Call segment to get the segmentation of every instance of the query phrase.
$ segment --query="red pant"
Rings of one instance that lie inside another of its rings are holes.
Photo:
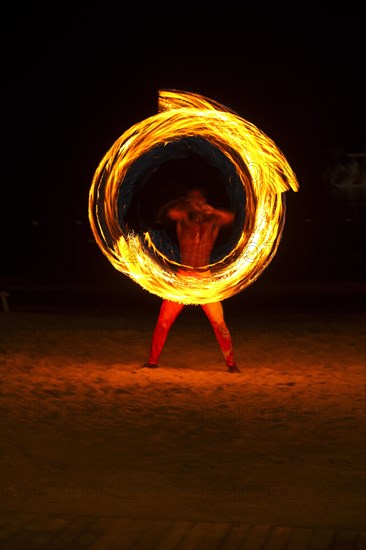
[[[159,316],[153,334],[151,348],[148,362],[151,364],[157,364],[170,329],[172,325],[183,308],[183,304],[166,300],[163,300],[160,310]],[[217,340],[224,357],[227,366],[232,366],[235,362],[233,356],[232,342],[230,333],[227,327],[224,319],[223,308],[221,302],[200,305],[208,318],[213,328]]]

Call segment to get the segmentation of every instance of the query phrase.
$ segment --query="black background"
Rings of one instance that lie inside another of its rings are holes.
[[[349,153],[360,153],[366,150],[365,21],[359,14],[288,11],[278,6],[252,12],[226,4],[206,12],[188,4],[153,9],[106,3],[99,6],[12,9],[3,23],[3,67],[5,98],[3,102],[3,132],[4,148],[1,211],[2,256],[0,278],[5,289],[23,285],[73,285],[136,290],[136,296],[141,290],[114,269],[95,244],[88,222],[88,195],[94,173],[101,159],[117,138],[133,124],[157,113],[158,89],[167,88],[195,92],[224,104],[257,126],[273,139],[284,153],[299,180],[300,191],[286,193],[287,215],[282,241],[275,257],[256,284],[270,287],[278,282],[363,281],[365,276],[363,264],[365,209],[362,203],[354,220],[331,204],[322,176],[330,151],[337,149]]]

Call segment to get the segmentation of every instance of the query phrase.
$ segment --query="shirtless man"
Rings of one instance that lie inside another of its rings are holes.
[[[181,258],[180,263],[187,266],[200,268],[210,263],[210,256],[221,227],[233,223],[234,215],[230,211],[216,209],[208,204],[204,193],[200,188],[194,188],[188,192],[186,197],[168,204],[164,209],[163,215],[176,223],[176,231],[180,249]],[[153,334],[148,362],[144,364],[144,368],[156,368],[167,337],[172,325],[183,308],[183,304],[167,300],[163,300],[158,318]],[[225,322],[222,305],[220,301],[201,305],[211,324],[225,360],[228,372],[233,373],[241,373],[234,360],[231,336]],[[204,272],[198,271],[193,276],[205,276]],[[178,270],[184,277],[184,267]],[[187,270],[186,274],[192,275],[192,270]]]

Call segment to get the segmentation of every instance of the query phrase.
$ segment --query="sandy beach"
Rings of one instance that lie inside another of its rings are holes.
[[[210,325],[199,307],[186,307],[171,330],[158,370],[139,369],[146,358],[157,313],[156,301],[154,307],[116,311],[80,308],[20,308],[0,314],[2,395],[1,400],[1,507],[3,511],[102,515],[150,519],[176,519],[196,521],[236,521],[295,527],[336,527],[343,529],[365,529],[365,320],[360,310],[289,308],[227,309],[227,321],[232,333],[236,357],[243,374],[228,374]]]

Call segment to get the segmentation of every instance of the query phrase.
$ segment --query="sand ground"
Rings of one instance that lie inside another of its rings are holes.
[[[0,313],[1,341],[1,505],[2,511],[83,514],[152,519],[176,519],[196,521],[237,521],[257,524],[352,529],[365,529],[365,458],[366,454],[365,407],[365,319],[360,311],[290,310],[230,311],[227,316],[241,375],[228,374],[210,326],[200,307],[186,307],[170,333],[158,370],[138,369],[145,362],[157,311],[150,309],[115,311],[76,309],[21,310]]]

